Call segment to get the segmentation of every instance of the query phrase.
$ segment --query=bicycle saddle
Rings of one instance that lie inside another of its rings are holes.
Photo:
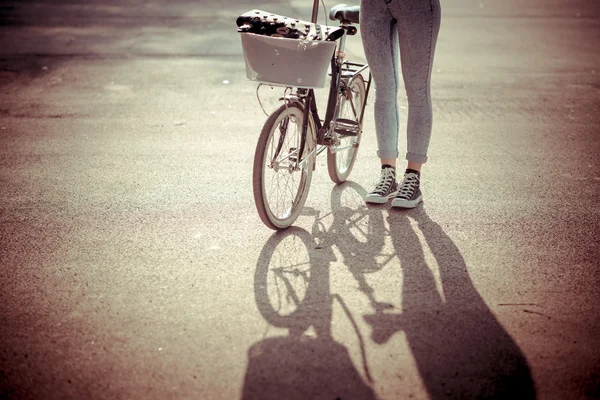
[[[347,21],[351,23],[359,23],[360,6],[349,6],[345,4],[339,4],[331,8],[329,15],[330,20],[334,20]]]

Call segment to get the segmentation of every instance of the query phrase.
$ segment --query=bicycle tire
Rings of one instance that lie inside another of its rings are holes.
[[[327,153],[328,172],[332,181],[337,184],[345,182],[349,176],[351,172],[355,162],[362,133],[362,125],[357,136],[342,136],[340,139],[340,145],[336,146],[338,149],[345,148],[344,150],[334,151],[332,147]],[[366,88],[364,78],[360,74],[350,80],[350,88],[353,98],[353,102],[357,113],[355,116],[349,103],[342,95],[340,98],[338,117],[361,121],[362,106],[366,95]]]
[[[259,215],[264,224],[268,227],[275,230],[287,228],[293,224],[301,212],[307,197],[311,183],[315,160],[315,154],[313,150],[315,146],[315,128],[310,117],[303,157],[309,155],[299,170],[291,170],[300,147],[304,106],[298,102],[284,104],[271,114],[263,126],[255,151],[253,174],[253,189],[255,204]],[[294,130],[289,134],[288,130],[291,124]],[[272,161],[276,156],[279,161]],[[280,178],[284,183],[280,185]],[[285,126],[285,132],[281,131]],[[278,191],[275,195],[272,191]]]

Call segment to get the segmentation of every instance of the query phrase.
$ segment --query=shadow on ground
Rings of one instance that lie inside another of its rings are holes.
[[[437,223],[430,219],[424,208],[421,206],[409,212],[391,212],[389,218],[390,234],[402,267],[403,279],[402,298],[403,310],[401,314],[376,313],[364,317],[373,327],[372,339],[377,343],[384,343],[397,331],[404,332],[425,386],[431,398],[509,398],[534,399],[536,392],[527,360],[518,346],[497,320],[478,293],[469,276],[467,266],[458,248]],[[411,219],[418,223],[418,228],[434,256],[439,268],[442,289],[439,293],[432,271],[425,261],[422,245],[411,223]]]
[[[289,330],[289,336],[267,338],[253,345],[248,352],[248,365],[243,388],[242,399],[376,399],[374,392],[363,380],[351,361],[348,351],[343,345],[335,341],[331,334],[332,303],[334,298],[329,291],[329,263],[324,261],[321,254],[315,254],[311,235],[307,231],[297,228],[292,228],[286,231],[275,233],[265,245],[258,262],[255,277],[255,295],[258,308],[263,316],[271,325]],[[313,326],[317,337],[305,336],[305,332]]]
[[[333,189],[331,197],[334,221],[328,231],[319,226],[320,216],[316,215],[312,233],[297,228],[275,233],[265,245],[257,263],[255,278],[255,294],[258,309],[270,325],[289,330],[289,335],[263,339],[248,350],[248,365],[243,388],[243,399],[307,398],[320,399],[377,399],[366,355],[366,343],[353,315],[340,296],[330,292],[329,264],[336,260],[330,246],[335,244],[344,256],[345,263],[373,308],[373,314],[363,316],[372,329],[371,341],[383,346],[396,332],[404,332],[425,387],[431,398],[511,398],[532,399],[536,397],[536,391],[527,360],[518,346],[498,321],[474,287],[460,251],[438,224],[430,219],[422,206],[407,212],[392,210],[386,207],[364,207],[360,198],[364,191],[359,185],[350,182]],[[403,288],[397,288],[402,297],[403,312],[391,312],[392,306],[376,301],[376,290],[367,283],[365,274],[382,270],[382,261],[376,262],[376,256],[381,254],[385,235],[391,235],[395,253],[401,261]],[[361,374],[349,357],[348,350],[331,335],[332,304],[338,301],[356,332],[362,356]],[[438,291],[433,274],[426,262],[416,227],[436,259],[441,276],[442,294]],[[353,227],[369,236],[369,246],[357,240]],[[383,214],[388,214],[389,232],[385,227]],[[317,337],[305,335],[312,326]]]

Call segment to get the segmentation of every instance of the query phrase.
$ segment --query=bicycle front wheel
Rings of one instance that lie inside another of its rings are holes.
[[[265,225],[272,229],[282,229],[291,226],[300,214],[307,197],[312,177],[315,160],[314,144],[315,130],[311,120],[308,124],[306,142],[302,156],[299,154],[301,143],[304,105],[298,103],[286,103],[270,115],[263,127],[257,145],[255,153],[253,175],[253,189],[255,202],[259,216]]]
[[[362,134],[362,127],[359,127],[359,133],[354,136],[347,136],[341,135],[339,145],[330,148],[327,154],[328,168],[329,176],[334,183],[341,183],[347,180],[356,159],[358,148]],[[339,113],[338,118],[351,121],[357,124],[361,122],[362,109],[365,98],[366,89],[364,80],[362,75],[358,75],[350,81],[350,83],[344,93],[340,95]]]

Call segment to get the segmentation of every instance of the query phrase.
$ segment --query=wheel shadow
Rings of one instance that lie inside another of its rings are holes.
[[[330,292],[329,264],[333,254],[315,248],[315,242],[310,233],[300,228],[291,228],[272,235],[263,248],[257,264],[255,275],[255,299],[260,313],[270,325],[288,330],[289,335],[266,338],[254,344],[248,351],[248,363],[243,385],[242,399],[288,399],[292,400],[317,399],[376,399],[375,394],[356,369],[345,346],[335,341],[331,334],[332,303],[334,299]],[[314,329],[315,335],[305,334],[310,328]]]
[[[450,398],[471,399],[475,398],[496,399],[534,399],[536,395],[535,386],[527,360],[517,344],[496,318],[474,286],[468,272],[468,268],[458,248],[438,224],[431,220],[422,205],[415,209],[407,211],[391,210],[388,219],[392,241],[400,261],[403,278],[401,314],[380,312],[365,316],[365,320],[372,326],[372,341],[381,344],[386,343],[395,332],[403,331],[429,396],[433,399]],[[437,287],[434,275],[425,260],[423,246],[415,230],[419,230],[438,264],[442,290]],[[417,224],[416,229],[411,219]]]

